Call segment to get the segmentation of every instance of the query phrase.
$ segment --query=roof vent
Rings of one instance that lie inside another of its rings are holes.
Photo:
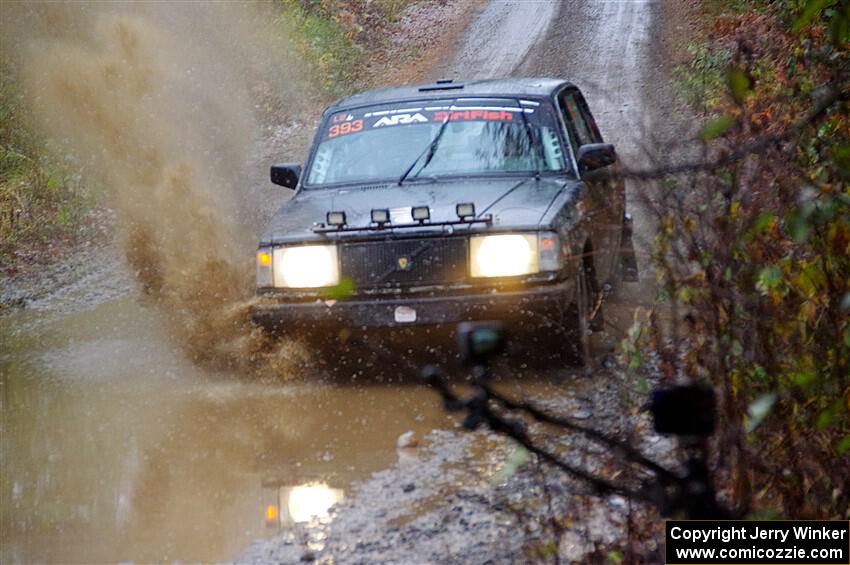
[[[424,85],[418,88],[419,92],[446,90],[456,90],[463,89],[464,85],[461,83],[454,83],[453,79],[438,79],[434,84]]]

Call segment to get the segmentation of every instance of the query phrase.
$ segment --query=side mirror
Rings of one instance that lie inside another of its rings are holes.
[[[273,164],[270,169],[270,179],[272,183],[292,189],[296,189],[301,174],[302,168],[300,164]]]
[[[598,144],[589,144],[583,145],[578,149],[577,156],[577,161],[582,172],[586,172],[605,167],[612,164],[616,161],[616,153],[613,144],[596,143]]]

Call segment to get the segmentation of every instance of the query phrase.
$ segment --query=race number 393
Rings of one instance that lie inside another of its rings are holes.
[[[775,564],[820,565],[850,565],[850,521],[705,521],[667,520],[665,530],[665,563],[669,565],[736,564],[771,565]]]

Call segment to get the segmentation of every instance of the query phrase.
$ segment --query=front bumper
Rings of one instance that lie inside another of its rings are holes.
[[[286,302],[268,300],[255,305],[252,310],[252,321],[266,329],[283,332],[290,328],[308,329],[323,326],[364,328],[373,327],[395,327],[452,324],[472,320],[501,320],[516,325],[533,328],[559,323],[567,306],[574,298],[574,284],[568,281],[517,290],[458,295],[387,297],[338,301]]]

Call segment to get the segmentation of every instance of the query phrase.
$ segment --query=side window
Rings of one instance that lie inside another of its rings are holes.
[[[562,114],[567,125],[571,143],[574,151],[577,151],[579,146],[592,143],[601,142],[601,137],[582,97],[577,91],[569,91],[562,93],[559,97],[559,107]]]
[[[572,93],[578,106],[579,111],[587,128],[588,132],[593,143],[602,143],[603,140],[596,123],[583,96],[579,92]]]

